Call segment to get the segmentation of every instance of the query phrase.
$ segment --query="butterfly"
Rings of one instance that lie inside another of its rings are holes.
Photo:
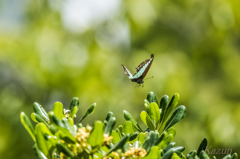
[[[136,82],[138,84],[143,84],[144,82],[144,80],[142,79],[144,79],[152,64],[154,57],[153,53],[152,55],[151,53],[151,58],[146,60],[139,65],[138,66],[136,69],[137,72],[133,75],[124,65],[122,65],[124,72],[129,78],[132,82]]]

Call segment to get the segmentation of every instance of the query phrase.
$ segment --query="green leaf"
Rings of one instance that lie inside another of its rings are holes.
[[[135,139],[138,135],[140,133],[137,132],[135,132],[131,134],[129,138],[129,141],[131,141]]]
[[[123,153],[127,152],[130,148],[130,146],[127,142],[121,147],[123,148],[121,148]],[[128,135],[127,134],[127,136],[128,136]]]
[[[31,115],[31,119],[36,122],[39,123],[44,123],[49,129],[49,126],[45,120],[39,115],[35,113],[32,113]],[[49,121],[50,121],[50,120],[49,119]]]
[[[35,143],[36,141],[36,139],[34,133],[34,129],[32,124],[28,117],[26,116],[24,112],[21,112],[20,117],[21,122],[32,138]]]
[[[149,102],[146,98],[144,101],[144,104],[149,105],[151,104]]]
[[[172,114],[170,118],[168,120],[165,125],[164,130],[167,130],[178,122],[186,116],[186,107],[182,105],[183,106],[180,106],[177,108],[175,110]]]
[[[94,159],[102,159],[103,157],[103,155],[102,154],[97,152],[98,153],[94,153],[93,158]]]
[[[124,133],[124,130],[122,125],[119,125],[118,127],[119,131],[121,134]]]
[[[111,135],[113,138],[112,142],[115,144],[116,143],[120,141],[121,139],[119,135],[116,131],[113,130],[111,134]]]
[[[75,132],[74,126],[71,126],[69,122],[70,120],[71,122],[71,117],[69,120],[65,118],[63,118],[62,122],[64,126],[64,128],[68,130],[74,137],[76,133]],[[73,123],[73,120],[72,121]]]
[[[155,145],[157,140],[158,140],[158,133],[154,132],[155,131],[150,131],[147,137],[146,138],[145,142],[144,142],[142,147],[148,152],[150,151],[151,147]]]
[[[197,155],[197,151],[195,150],[193,151],[191,151],[187,156],[188,159],[198,159],[199,157]]]
[[[143,132],[139,125],[138,125],[136,121],[132,116],[130,113],[125,110],[122,112],[124,112],[124,116],[125,120],[127,120],[128,122],[128,120],[132,122],[134,128],[138,130],[139,132]]]
[[[47,157],[38,149],[37,144],[36,142],[33,147],[34,152],[36,156],[40,159],[47,159]]]
[[[115,117],[113,113],[114,112],[108,112],[107,116],[105,120],[108,121],[111,117]]]
[[[52,124],[56,125],[55,126],[64,128],[65,126],[59,118],[57,118],[53,111],[50,111],[48,114],[49,117]]]
[[[171,158],[172,159],[182,159],[175,153],[174,152]]]
[[[171,151],[167,151],[166,153],[164,153],[161,159],[170,159],[173,154],[173,151],[169,150]]]
[[[68,120],[69,123],[72,128],[74,126],[74,122],[73,118],[69,117]]]
[[[93,113],[96,107],[96,103],[93,103],[88,109],[84,115],[80,120],[79,123],[88,116]]]
[[[74,107],[70,113],[69,116],[70,118],[74,118],[75,115],[78,109],[78,107]]]
[[[170,101],[166,110],[164,113],[163,122],[164,122],[175,108],[177,104],[180,99],[180,97],[178,93],[175,93],[171,99],[171,101]]]
[[[50,150],[53,145],[52,145],[51,141],[46,140],[44,136],[46,135],[44,134],[47,134],[51,136],[52,136],[51,132],[48,129],[45,124],[41,123],[38,123],[35,128],[35,133],[37,146],[42,153],[46,156],[49,156]]]
[[[31,118],[34,122],[38,123],[40,122],[36,119],[35,114],[37,113],[31,113]]]
[[[157,146],[152,146],[150,151],[148,155],[142,158],[145,159],[160,159],[161,157],[160,151],[159,151]]]
[[[140,116],[143,122],[152,130],[154,130],[154,126],[151,119],[147,113],[148,112],[142,111],[140,114]]]
[[[161,112],[160,123],[162,121],[165,113],[167,109],[169,98],[167,95],[165,95],[161,98],[160,105]]]
[[[155,128],[154,131],[156,129],[160,121],[160,113],[158,105],[155,103],[151,103],[150,106],[150,113],[149,114],[152,119],[153,119],[153,123]]]
[[[205,151],[207,144],[207,140],[208,139],[204,138],[198,148],[197,152],[197,156],[199,156],[201,151],[204,150]]]
[[[172,157],[173,153],[175,153],[183,151],[185,149],[181,146],[177,147],[170,148],[166,153],[163,154],[162,159],[170,159]]]
[[[204,150],[202,150],[199,155],[199,158],[202,159],[210,159],[210,158],[206,153]],[[231,156],[230,157],[231,159]]]
[[[53,110],[52,110],[57,118],[60,120],[61,120],[65,117],[63,113],[63,107],[62,103],[58,102],[55,102],[53,106]]]
[[[231,159],[238,159],[238,155],[239,154],[235,153],[231,156]]]
[[[167,146],[163,148],[163,152],[165,153],[166,152],[171,148],[173,148],[176,143],[174,142],[170,142]]]
[[[168,135],[166,131],[164,131],[158,139],[155,144],[158,145],[163,145],[161,144],[160,144],[163,140],[167,138],[167,134]]]
[[[120,132],[119,128],[117,128],[116,131],[120,137],[120,139],[123,135],[121,131]]]
[[[168,144],[168,146],[163,149],[163,152],[166,153],[169,151],[173,152],[174,153],[181,154],[181,151],[182,153],[185,149],[183,146],[173,147],[175,143],[174,142],[170,142],[172,143]]]
[[[132,126],[132,122],[130,121],[125,121],[123,129],[125,134],[129,135],[133,133],[134,131]]]
[[[76,138],[75,138],[71,135],[72,134],[68,132],[63,130],[59,130],[55,135],[56,136],[60,139],[64,141],[66,142],[64,143],[68,143],[73,144],[76,142]]]
[[[85,150],[82,152],[81,159],[92,159],[89,153]]]
[[[111,117],[108,122],[105,128],[104,129],[104,134],[108,134],[110,137],[113,128],[116,122],[116,118],[115,117]]]
[[[144,105],[148,114],[150,111],[150,104],[146,98],[144,101]]]
[[[224,155],[223,159],[231,159],[231,155],[229,154],[225,156]]]
[[[103,125],[104,130],[106,126],[107,126],[108,122],[109,121],[104,120]]]
[[[71,142],[75,142],[76,140],[77,139],[73,136],[75,135],[74,128],[75,127],[71,126],[70,125],[66,118],[65,117],[62,121],[57,118],[54,113],[55,112],[49,112],[48,115],[52,124],[58,129],[58,132],[55,134],[60,138],[66,141],[71,140]]]
[[[63,153],[67,156],[73,158],[75,158],[75,156],[73,152],[69,150],[66,146],[61,143],[56,143],[56,147],[58,151]]]
[[[173,135],[171,134],[169,135],[161,141],[158,145],[159,148],[163,148],[167,146],[173,139]],[[165,137],[165,136],[164,135],[164,137]]]
[[[103,141],[103,123],[100,121],[96,121],[94,125],[94,127],[90,134],[90,135],[87,141],[88,141],[89,144],[93,147],[97,146],[101,146],[101,145]]]
[[[33,108],[34,112],[40,116],[45,122],[49,124],[49,121],[51,120],[49,120],[47,112],[45,110],[39,103],[35,102],[33,104]]]
[[[173,150],[175,152],[183,152],[185,149],[185,147],[181,146],[176,146],[178,147],[174,147]]]
[[[55,127],[57,126],[54,126],[52,123],[49,127],[50,132],[54,135],[55,135],[55,133],[59,130]]]
[[[127,135],[125,136],[117,143],[107,152],[105,156],[109,155],[110,153],[120,148],[123,148],[124,144],[129,140],[129,136]]]
[[[170,128],[165,132],[167,132],[167,136],[168,135],[172,134],[173,138],[174,136],[175,138],[176,132],[175,128],[172,127]]]
[[[143,144],[145,140],[146,136],[145,133],[141,132],[142,133],[139,133],[138,137],[138,141],[142,143],[140,144]]]
[[[73,97],[69,107],[69,109],[72,113],[73,109],[77,109],[75,108],[76,106],[78,111],[79,106],[79,99],[77,97]],[[77,111],[76,110],[76,112],[77,112]]]
[[[147,99],[151,105],[152,102],[154,102],[158,105],[159,104],[155,94],[152,92],[151,92],[147,95]]]

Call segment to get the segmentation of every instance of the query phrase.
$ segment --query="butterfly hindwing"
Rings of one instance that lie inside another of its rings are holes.
[[[133,76],[131,72],[123,65],[122,65],[124,72],[129,78],[132,78]]]

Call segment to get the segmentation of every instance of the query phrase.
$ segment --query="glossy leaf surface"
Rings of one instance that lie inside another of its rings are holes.
[[[88,143],[94,147],[96,146],[100,146],[102,144],[103,140],[103,123],[100,121],[96,121],[94,125],[94,127],[90,134],[89,138],[88,139]]]
[[[122,112],[124,112],[124,116],[125,120],[129,121],[127,120],[131,121],[135,129],[136,129],[141,132],[142,132],[142,130],[136,121],[132,116],[130,113],[125,110]]]
[[[93,103],[88,109],[84,115],[80,120],[79,123],[88,116],[93,113],[96,107],[96,103]]]

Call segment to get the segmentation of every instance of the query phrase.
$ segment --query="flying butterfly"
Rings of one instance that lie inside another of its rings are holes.
[[[146,60],[139,65],[136,69],[137,72],[133,75],[124,65],[122,65],[124,72],[129,78],[132,82],[136,82],[138,85],[139,83],[139,85],[144,83],[144,82],[143,78],[144,79],[152,64],[154,57],[153,53],[152,55],[151,53],[151,58]]]

